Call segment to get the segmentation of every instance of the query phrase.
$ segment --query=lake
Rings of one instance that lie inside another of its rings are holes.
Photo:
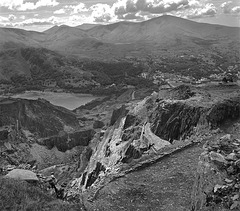
[[[98,98],[100,98],[99,97],[91,95],[92,94],[85,94],[65,93],[49,92],[35,91],[27,91],[25,92],[20,94],[16,94],[10,97],[15,98],[30,99],[34,99],[33,100],[40,98],[46,99],[46,100],[55,105],[64,107],[70,110],[72,110],[82,105],[84,105]]]

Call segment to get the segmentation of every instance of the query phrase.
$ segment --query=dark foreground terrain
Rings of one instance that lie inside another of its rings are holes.
[[[16,189],[13,193],[9,194],[12,208],[7,205],[5,200],[1,201],[2,210],[13,210],[17,207],[22,210],[35,205],[36,201],[45,202],[46,206],[54,203],[59,210],[137,210],[151,210],[182,211],[239,210],[239,196],[240,186],[238,178],[240,173],[240,140],[239,136],[240,120],[240,96],[239,87],[222,85],[215,86],[195,87],[183,85],[172,89],[153,92],[148,89],[135,90],[131,89],[122,94],[111,95],[103,100],[97,100],[71,112],[65,109],[53,106],[45,101],[11,100],[2,100],[0,106],[1,111],[8,108],[14,111],[10,117],[6,112],[1,113],[1,157],[0,162],[3,172],[1,182],[8,191]],[[23,181],[9,184],[4,175],[13,168],[18,169],[27,169],[40,175],[39,181],[41,185],[37,184],[36,189],[42,197],[31,198],[31,194],[23,194],[22,188],[28,188],[30,184]],[[52,171],[57,180],[56,187],[64,184],[64,201],[56,201],[56,195],[53,190],[44,188]],[[6,198],[6,191],[1,191],[1,199]],[[44,126],[49,124],[48,133],[44,132]],[[52,127],[51,122],[59,127]],[[14,103],[19,106],[10,107]],[[48,113],[51,106],[53,112]],[[34,204],[29,206],[29,200]],[[47,207],[41,210],[51,210]]]

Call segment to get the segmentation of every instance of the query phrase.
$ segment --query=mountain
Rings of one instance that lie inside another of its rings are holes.
[[[209,75],[216,69],[226,67],[239,61],[240,55],[240,28],[209,24],[196,22],[168,15],[166,15],[141,22],[122,22],[106,25],[100,25],[84,24],[76,27],[72,27],[64,25],[60,26],[55,26],[43,32],[26,31],[21,29],[4,28],[0,28],[0,79],[8,80],[14,76],[23,75],[28,78],[33,78],[32,72],[38,72],[38,76],[33,76],[42,78],[57,73],[59,79],[60,75],[73,75],[78,78],[82,69],[80,64],[75,62],[69,61],[65,57],[86,58],[92,60],[107,61],[120,61],[125,60],[133,62],[139,61],[144,65],[146,70],[159,70],[167,72],[171,71],[176,73],[194,76],[200,70],[198,76]],[[29,48],[33,51],[34,59],[30,61],[22,57],[22,52]],[[100,68],[94,64],[90,72],[97,76],[98,80],[86,79],[90,84],[98,82],[101,77],[95,70]],[[104,84],[113,80],[109,80],[104,72]],[[36,64],[31,63],[37,61],[37,66],[39,71],[34,70]],[[38,61],[45,61],[44,66]],[[57,58],[57,65],[55,59],[51,60],[52,57]],[[149,62],[152,58],[155,62]],[[59,62],[64,57],[63,62]],[[71,76],[66,76],[66,80]],[[87,67],[86,72],[90,70]],[[48,65],[45,69],[46,62]]]
[[[26,31],[21,29],[9,28],[0,28],[0,50],[4,49],[15,48],[25,46],[31,46],[40,47],[40,41],[45,39],[45,37],[43,33],[32,31]]]
[[[147,21],[135,23],[136,22],[122,22],[106,25],[84,24],[76,27],[72,27],[64,25],[60,26],[55,26],[41,33],[16,29],[0,28],[0,40],[1,48],[11,48],[19,46],[26,46],[43,47],[64,53],[82,56],[84,55],[88,57],[109,56],[109,52],[115,57],[119,57],[128,55],[141,56],[146,52],[155,54],[160,50],[171,47],[176,51],[182,49],[199,49],[214,46],[222,46],[229,48],[225,45],[235,42],[239,42],[240,28],[236,27],[230,27],[196,22],[168,15],[165,15],[160,17],[151,19]]]
[[[82,24],[78,26],[75,27],[83,30],[87,30],[92,29],[92,28],[100,25],[101,24],[89,24],[86,23]]]
[[[158,43],[162,43],[168,40],[172,40],[177,38],[182,39],[191,37],[203,39],[210,39],[215,40],[224,38],[224,39],[228,38],[234,40],[239,40],[240,29],[236,27],[231,27],[216,25],[211,24],[199,23],[184,19],[172,16],[167,15],[156,18],[150,19],[150,20],[138,23],[125,22],[121,22],[109,25],[103,25],[95,27],[89,30],[88,34],[99,39],[107,41],[127,43],[132,42],[143,41],[153,41]]]

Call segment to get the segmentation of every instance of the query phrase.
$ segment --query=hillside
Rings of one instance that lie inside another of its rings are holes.
[[[140,47],[138,42],[145,43],[150,47],[158,48],[160,44],[165,46],[176,46],[181,47],[184,43],[185,48],[190,47],[206,45],[219,45],[236,41],[239,41],[240,29],[236,27],[230,27],[218,25],[199,23],[192,21],[172,16],[166,15],[160,17],[151,19],[147,21],[135,23],[136,22],[122,22],[106,25],[93,25],[85,24],[75,27],[70,27],[65,25],[59,26],[55,26],[42,33],[13,29],[1,28],[0,33],[0,42],[4,48],[10,47],[8,43],[15,43],[19,45],[41,46],[60,51],[67,50],[68,53],[86,50],[90,52],[92,50],[102,52],[107,49],[107,44],[112,43],[116,50],[117,48],[122,47],[121,44],[131,44],[131,50],[134,51]],[[63,46],[67,47],[73,43],[77,44],[85,41],[85,39],[89,40],[92,39],[92,42],[101,42],[98,47],[101,46],[101,49],[96,48],[96,46],[91,46],[91,42],[84,46],[80,45],[76,45],[75,49],[62,49]],[[127,53],[128,49],[127,49],[123,53]]]
[[[240,28],[201,23],[166,15],[146,21],[137,23],[131,22],[122,22],[106,25],[83,25],[76,27],[72,27],[64,25],[60,26],[55,26],[42,33],[18,29],[0,28],[0,79],[10,81],[15,81],[11,78],[21,76],[28,79],[26,81],[39,80],[33,84],[43,86],[43,77],[50,80],[47,83],[52,85],[57,83],[62,88],[81,88],[77,91],[82,91],[91,89],[98,84],[110,85],[116,82],[112,77],[109,71],[105,74],[108,63],[114,64],[131,63],[127,71],[131,70],[131,66],[141,67],[141,71],[138,71],[137,76],[145,70],[151,79],[157,70],[166,73],[171,73],[199,78],[222,72],[229,66],[237,64],[240,58],[240,42],[239,38],[240,32]],[[96,60],[105,63],[101,65],[104,69],[98,68],[95,64]],[[82,63],[83,59],[89,61],[86,63]],[[28,57],[24,56],[24,52],[27,52]],[[111,66],[113,69],[118,67]]]
[[[0,88],[0,93],[17,92],[27,90],[33,90],[52,89],[50,90],[61,89],[68,90],[73,92],[86,93],[105,94],[115,92],[121,92],[126,85],[143,86],[151,86],[151,82],[145,78],[138,77],[143,71],[142,65],[124,61],[119,62],[117,61],[110,61],[108,62],[91,60],[74,58],[70,56],[64,56],[54,51],[43,48],[22,47],[22,48],[4,50],[0,52],[0,79],[1,83]]]
[[[88,30],[92,28],[101,25],[99,24],[89,24],[86,23],[82,24],[78,26],[75,27],[83,30]]]
[[[209,24],[199,23],[184,19],[166,15],[139,23],[121,22],[109,25],[103,25],[95,27],[88,31],[90,35],[99,39],[108,41],[125,43],[141,41],[153,41],[158,43],[162,43],[168,40],[180,39],[189,38],[193,37],[201,39],[217,40],[222,38],[226,39],[227,38],[234,40],[239,40],[240,29],[236,27],[231,27],[216,25]]]

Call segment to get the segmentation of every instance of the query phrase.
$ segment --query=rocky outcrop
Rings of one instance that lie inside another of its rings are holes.
[[[169,95],[168,97],[172,99],[179,100],[185,100],[190,98],[196,95],[196,92],[192,90],[190,86],[185,85],[181,85],[169,91]]]
[[[207,110],[200,106],[192,106],[182,102],[172,102],[169,103],[165,102],[161,103],[163,104],[159,104],[150,117],[150,121],[152,124],[151,129],[155,134],[163,139],[167,140],[171,142],[174,140],[179,140],[180,138],[184,139],[192,132],[194,127],[196,127],[199,122],[200,118]]]
[[[217,210],[219,211],[236,210],[236,211],[240,209],[240,182],[239,178],[240,174],[240,140],[234,138],[229,134],[210,142],[206,143],[204,147],[205,151],[200,155],[199,161],[193,193],[192,202],[192,211],[204,211]]]
[[[226,99],[217,103],[216,104],[212,106],[207,115],[207,119],[212,128],[215,128],[219,126],[223,123],[228,119],[231,120],[235,120],[239,118],[240,116],[240,99],[239,97],[235,97],[235,98]]]
[[[0,127],[7,125],[14,125],[20,128],[26,129],[33,133],[37,134],[40,137],[46,137],[56,135],[61,131],[68,130],[76,130],[79,126],[78,120],[74,114],[68,110],[61,107],[55,106],[51,104],[47,101],[42,99],[36,100],[14,99],[9,98],[7,99],[2,99],[0,102]]]
[[[124,106],[122,106],[119,108],[114,110],[112,114],[111,120],[110,121],[110,125],[114,125],[116,122],[116,121],[120,119],[120,117],[122,117],[126,116],[127,112],[128,114],[128,109],[127,111],[126,106],[122,105]]]
[[[191,140],[200,142],[203,138],[195,138],[200,135],[205,136],[210,133],[211,129],[221,125],[228,120],[232,120],[238,117],[240,108],[239,103],[239,98],[226,99],[220,101],[217,99],[210,99],[210,94],[203,91],[202,92],[192,91],[191,88],[183,86],[177,89],[172,90],[167,99],[163,99],[160,93],[155,93],[141,101],[132,103],[128,103],[120,107],[113,112],[109,127],[103,135],[97,134],[94,140],[98,143],[93,150],[92,155],[85,170],[79,178],[74,182],[73,189],[80,190],[87,193],[93,189],[98,189],[109,179],[125,173],[122,172],[128,172],[128,168],[134,169],[134,162],[139,169],[138,161],[144,165],[148,165],[143,160],[153,160],[148,157],[157,157],[158,153],[166,151],[170,148],[185,142],[191,144]],[[214,156],[221,160],[219,156],[212,154]],[[177,95],[182,90],[184,93]]]
[[[97,120],[95,122],[94,120],[93,127],[94,129],[98,129],[103,127],[104,126],[104,122]]]
[[[65,133],[63,131],[61,135],[55,136],[47,137],[49,138],[38,139],[37,143],[41,145],[47,146],[48,149],[53,149],[51,148],[55,147],[60,151],[64,152],[73,148],[77,146],[88,146],[90,141],[93,137],[94,134],[94,130],[90,129],[87,130],[79,131],[78,131],[70,133]]]

